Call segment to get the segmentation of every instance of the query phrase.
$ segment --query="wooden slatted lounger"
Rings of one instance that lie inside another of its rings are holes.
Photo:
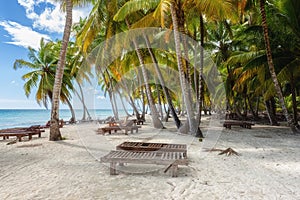
[[[245,128],[251,129],[251,126],[255,125],[254,124],[249,122],[243,121],[239,121],[227,120],[229,121],[224,121],[223,126],[226,128],[231,129],[231,126],[239,126]]]
[[[9,139],[10,136],[16,136],[18,141],[22,141],[22,137],[27,136],[28,136],[28,134],[24,132],[22,133],[0,133],[0,136],[3,137],[3,140]]]
[[[12,132],[4,132],[0,133],[0,138],[2,135],[3,139],[3,140],[8,139],[9,139],[10,136],[16,136],[18,140],[18,141],[22,141],[22,137],[27,136],[28,136],[29,141],[30,140],[32,139],[32,135],[38,134],[38,137],[41,137],[41,131],[35,130],[31,130],[33,131],[28,131]]]
[[[116,132],[120,130],[124,130],[125,131],[125,135],[126,133],[127,135],[129,130],[132,135],[134,130],[137,134],[139,128],[141,128],[141,126],[135,126],[137,125],[129,126],[121,126],[115,125],[117,126],[110,126],[99,128],[97,132],[102,134],[104,135],[107,131],[110,135],[112,132],[112,131],[116,133]]]
[[[23,136],[28,136],[30,141],[32,139],[32,135],[38,135],[38,137],[41,137],[41,132],[42,132],[46,131],[42,129],[38,126],[33,126],[29,127],[22,127],[14,128],[4,129],[0,130],[0,137],[3,137],[3,140],[8,139],[9,139],[10,136],[16,136],[19,142],[20,141],[21,141]]]
[[[136,142],[130,142],[126,141],[117,146],[116,145],[116,150],[136,151],[160,151],[179,152],[183,152],[185,157],[187,157],[187,145],[185,144],[180,144],[162,143],[154,143]]]
[[[170,167],[171,171],[172,177],[177,177],[178,175],[178,165],[187,165],[188,161],[183,152],[178,152],[156,151],[128,151],[114,150],[109,153],[101,158],[101,162],[108,163],[110,163],[110,173],[111,175],[115,175],[117,174],[117,170],[116,168],[118,163],[127,163],[146,164],[150,164],[165,165],[169,167],[164,171],[167,171]]]

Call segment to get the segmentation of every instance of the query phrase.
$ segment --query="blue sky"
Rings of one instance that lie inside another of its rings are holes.
[[[38,49],[39,44],[41,37],[52,40],[62,39],[62,33],[64,28],[65,18],[65,14],[61,12],[58,4],[51,0],[0,0],[0,65],[1,69],[0,78],[0,109],[11,108],[43,108],[35,102],[35,95],[33,92],[28,99],[25,95],[23,88],[24,81],[21,79],[22,75],[26,73],[26,69],[13,70],[13,64],[16,59],[20,59],[29,60],[27,56],[28,52],[28,46]],[[78,22],[80,17],[86,17],[89,13],[89,8],[75,8],[73,11],[73,22]],[[100,93],[98,99],[103,99]]]

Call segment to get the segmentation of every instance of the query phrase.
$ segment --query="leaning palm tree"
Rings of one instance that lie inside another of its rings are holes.
[[[292,35],[293,39],[291,40],[285,40],[287,41],[291,41],[292,45],[291,44],[289,50],[287,53],[290,58],[291,58],[290,62],[287,62],[286,66],[284,68],[287,73],[289,77],[285,80],[289,80],[290,86],[291,86],[291,90],[293,109],[293,114],[294,122],[296,125],[296,127],[299,127],[298,122],[297,108],[296,91],[296,82],[297,76],[299,79],[299,72],[300,74],[299,67],[300,63],[299,59],[300,57],[298,51],[299,53],[300,46],[299,48],[300,34],[300,20],[299,16],[300,16],[299,12],[300,6],[299,1],[295,0],[283,0],[279,2],[275,2],[280,12],[283,19],[282,19],[284,24],[287,24],[290,30],[287,34],[289,37],[289,39]],[[289,42],[287,43],[290,44]]]
[[[150,23],[151,25],[152,26],[159,26],[160,24],[154,19],[153,14],[152,12],[148,13],[144,15],[140,16],[141,15],[140,10],[146,10],[145,6],[151,11],[150,7],[151,8],[156,6],[157,1],[153,1],[149,2],[149,1],[142,2],[134,1],[136,2],[130,1],[128,1],[119,9],[117,13],[114,17],[114,20],[118,21],[122,21],[123,20],[131,14],[136,14],[130,17],[136,19],[140,19],[138,21],[134,21],[133,25],[131,26],[141,28],[148,27]],[[182,124],[178,117],[173,104],[169,91],[166,86],[164,78],[160,69],[159,66],[158,62],[150,43],[148,36],[144,33],[143,32],[143,36],[149,54],[154,65],[155,71],[158,77],[160,83],[164,92],[170,111],[175,123],[177,128],[179,128]]]
[[[71,31],[72,21],[72,14],[73,4],[76,5],[84,5],[89,1],[81,0],[55,0],[61,2],[62,8],[65,8],[66,12],[66,20],[63,37],[58,64],[57,63],[57,68],[55,76],[55,80],[53,90],[52,104],[50,126],[50,138],[48,138],[52,141],[61,140],[62,138],[59,128],[59,98],[61,90],[63,75],[65,64],[67,49]]]
[[[291,128],[292,132],[297,132],[297,128],[295,125],[295,124],[289,114],[286,106],[280,84],[277,77],[275,70],[274,64],[273,62],[271,49],[268,31],[268,27],[267,23],[265,7],[265,0],[259,0],[260,9],[261,13],[262,21],[263,34],[264,36],[265,44],[267,59],[268,64],[270,73],[273,81],[274,86],[276,90],[277,94],[282,110],[283,113],[288,123]]]
[[[144,6],[146,6],[148,10],[153,10],[155,7],[156,11],[153,14],[153,16],[157,14],[158,13],[164,13],[157,10],[164,11],[166,11],[162,9],[170,4],[173,5],[174,1],[163,0],[159,1],[155,0],[150,1],[136,1],[128,2],[126,6],[119,10],[119,12],[115,15],[115,19],[118,20],[123,19],[127,20],[126,15],[136,12],[142,9],[145,10]],[[186,101],[190,100],[190,97],[187,97],[187,88],[186,83],[182,82],[183,78],[186,75],[188,78],[188,75],[184,74],[185,73],[183,69],[184,67],[180,56],[180,59],[179,57],[180,63],[178,63],[178,69],[180,73],[180,81],[182,89],[183,92],[184,90],[185,100]],[[196,133],[198,128],[197,128],[195,123],[190,121],[195,117],[192,116],[193,110],[192,112],[191,102],[185,102],[188,108],[188,115],[189,123],[191,126],[193,130],[190,132]],[[149,23],[153,24],[154,18],[151,18],[152,13],[147,15],[151,17],[144,17],[141,21],[145,23],[146,19],[148,24]],[[144,35],[146,43],[148,39]],[[143,60],[141,63],[143,70]],[[156,63],[155,58],[152,62]],[[179,51],[176,51],[177,56],[178,55]],[[177,48],[180,44],[176,43],[177,46]],[[178,127],[180,127],[180,123],[178,123]],[[176,27],[178,24],[176,20],[176,22]],[[136,52],[139,56],[139,59],[141,56]],[[163,16],[161,16],[161,19],[163,19]],[[139,25],[139,22],[135,23]],[[162,26],[164,26],[163,23]],[[150,55],[153,56],[153,54]],[[144,73],[143,76],[145,75]]]

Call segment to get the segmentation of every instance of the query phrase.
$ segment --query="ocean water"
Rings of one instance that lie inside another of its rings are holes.
[[[0,129],[6,128],[19,127],[35,125],[45,125],[46,123],[50,118],[51,110],[39,109],[0,109]],[[104,119],[108,117],[113,115],[113,113],[111,109],[99,109],[95,110],[89,111],[92,118],[93,119]],[[61,118],[62,120],[67,121],[71,118],[71,114],[69,110],[65,109],[59,111],[60,120]],[[76,110],[75,112],[77,121],[82,119],[82,110]],[[123,112],[120,112],[120,116],[122,116]]]

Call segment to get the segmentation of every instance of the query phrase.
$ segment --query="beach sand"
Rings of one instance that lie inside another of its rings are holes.
[[[192,199],[288,199],[300,199],[300,136],[291,135],[289,129],[285,127],[272,127],[264,125],[256,125],[251,129],[245,129],[238,127],[234,127],[230,130],[223,129],[218,121],[207,116],[201,126],[206,138],[201,142],[193,136],[178,134],[172,122],[165,123],[167,129],[159,130],[152,129],[148,121],[137,133],[127,135],[120,133],[109,135],[99,135],[94,131],[102,125],[94,123],[84,123],[77,125],[67,125],[61,129],[62,136],[67,140],[56,142],[49,141],[49,128],[43,133],[41,138],[34,136],[29,142],[26,138],[21,142],[10,145],[5,145],[12,140],[0,141],[0,199],[35,199],[66,199],[70,200],[85,199],[141,199],[145,200],[160,199]],[[178,177],[171,177],[170,172],[164,173],[166,166],[158,165],[128,164],[124,166],[118,166],[118,175],[110,175],[108,165],[100,162],[100,158],[124,141],[162,142],[188,144],[188,166],[179,166]],[[221,151],[206,151],[212,148],[225,149],[230,147],[238,152],[240,156],[218,155]]]

